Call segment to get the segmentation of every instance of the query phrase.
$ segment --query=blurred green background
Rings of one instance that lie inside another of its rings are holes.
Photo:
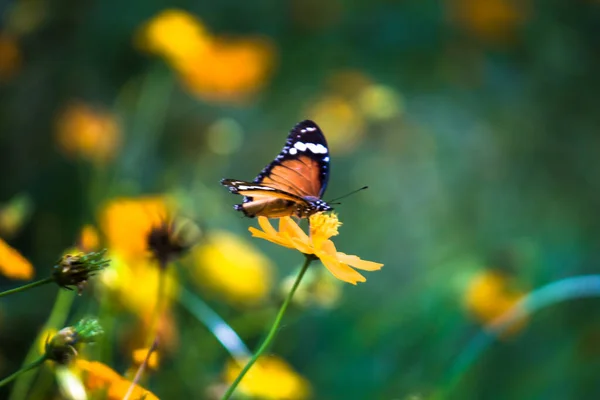
[[[280,152],[289,128],[307,117],[319,123],[329,142],[333,166],[325,201],[367,184],[371,188],[344,200],[336,210],[343,225],[335,242],[341,251],[386,264],[381,271],[366,273],[367,282],[355,286],[333,282],[336,301],[296,305],[287,316],[272,349],[310,383],[314,399],[426,399],[430,398],[537,399],[571,399],[600,397],[600,319],[597,298],[565,302],[543,309],[485,349],[468,367],[456,369],[455,362],[485,325],[508,309],[527,292],[562,278],[596,272],[599,265],[600,146],[598,100],[600,85],[600,3],[594,0],[554,1],[493,0],[395,1],[294,0],[288,1],[66,1],[19,0],[1,2],[0,61],[0,205],[0,236],[36,265],[36,276],[43,277],[64,250],[76,244],[83,224],[97,224],[102,207],[113,199],[164,193],[176,197],[184,214],[198,222],[207,237],[225,229],[269,257],[273,266],[267,292],[253,305],[233,304],[182,276],[187,285],[231,324],[251,349],[259,343],[281,300],[281,282],[302,263],[301,255],[252,238],[246,230],[257,221],[243,218],[230,207],[239,201],[218,183],[221,178],[251,179]],[[145,385],[162,399],[210,398],[228,356],[202,325],[178,306],[172,306],[177,343]],[[50,311],[57,289],[45,287],[0,301],[0,369],[2,377],[17,369]],[[99,309],[92,290],[75,299],[70,318]],[[129,365],[121,347],[115,344],[111,367],[122,373]],[[2,278],[3,290],[19,283]],[[43,398],[56,398],[50,383]],[[203,268],[192,261],[176,268]]]

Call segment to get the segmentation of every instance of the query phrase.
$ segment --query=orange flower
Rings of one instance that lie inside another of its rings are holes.
[[[242,393],[253,398],[270,399],[275,400],[279,399],[294,400],[301,400],[309,397],[310,393],[310,386],[307,380],[300,375],[288,364],[280,358],[273,356],[265,356],[258,359],[251,370],[247,373],[238,386],[237,390]],[[227,366],[224,374],[226,382],[231,384],[238,375],[241,369],[238,363],[234,361],[230,361]]]
[[[310,235],[306,234],[291,217],[284,217],[279,219],[279,231],[275,230],[266,217],[258,217],[258,221],[263,231],[250,227],[249,229],[253,236],[267,240],[284,247],[295,249],[305,254],[313,255],[320,259],[324,266],[338,279],[353,284],[366,281],[366,278],[351,267],[368,271],[380,270],[383,264],[363,260],[356,256],[343,253],[337,251],[334,244],[329,238],[338,234],[338,228],[341,224],[335,214],[328,214],[320,213],[310,216]]]
[[[247,39],[216,39],[211,41],[205,52],[192,54],[174,66],[179,72],[186,87],[193,93],[208,100],[225,101],[242,99],[254,93],[263,86],[270,73],[273,62],[273,47],[266,39],[253,38]]]
[[[76,156],[100,163],[105,163],[114,157],[120,145],[121,137],[121,131],[114,115],[104,110],[96,109],[82,103],[75,103],[68,106],[58,118],[56,129],[58,146],[67,156]]]
[[[111,400],[122,400],[130,387],[131,383],[109,367],[103,363],[85,360],[81,359],[77,359],[75,363],[76,368],[81,371],[84,377],[84,385],[90,391],[106,391],[106,399]],[[137,399],[144,398],[147,400],[158,400],[158,397],[149,391],[136,384],[130,399]]]
[[[25,258],[16,250],[0,239],[0,273],[9,278],[13,279],[30,280],[34,275],[34,269],[30,262]]]
[[[164,58],[178,74],[185,87],[192,93],[204,99],[218,101],[234,101],[243,100],[260,89],[264,85],[272,70],[274,55],[274,47],[270,40],[255,37],[235,38],[225,38],[212,35],[198,18],[186,11],[171,9],[159,13],[144,25],[135,38],[139,48],[149,53],[158,55]]]

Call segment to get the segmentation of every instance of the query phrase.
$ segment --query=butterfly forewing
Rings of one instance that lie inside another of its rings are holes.
[[[275,160],[263,169],[259,175],[255,178],[254,182],[294,193],[301,197],[306,196],[321,197],[326,189],[329,173],[329,158],[327,142],[321,130],[313,121],[306,120],[297,124],[291,131],[282,150]]]

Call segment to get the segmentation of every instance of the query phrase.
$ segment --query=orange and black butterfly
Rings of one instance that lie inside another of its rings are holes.
[[[274,218],[289,216],[296,216],[300,218],[307,218],[314,213],[332,210],[331,206],[321,199],[326,188],[329,176],[330,162],[329,152],[326,140],[320,128],[312,121],[306,120],[299,123],[292,129],[280,154],[251,182],[229,179],[221,179],[221,184],[228,187],[232,193],[245,196],[242,204],[233,207],[237,210],[243,212],[247,217],[263,216]]]

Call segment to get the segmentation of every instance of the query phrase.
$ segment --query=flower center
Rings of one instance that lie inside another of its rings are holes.
[[[342,224],[338,219],[337,215],[334,213],[324,214],[326,213],[318,213],[310,216],[310,232],[311,236],[320,236],[328,238],[339,234],[338,229]]]

